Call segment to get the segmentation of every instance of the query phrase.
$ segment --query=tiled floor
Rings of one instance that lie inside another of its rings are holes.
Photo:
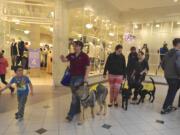
[[[35,131],[41,128],[48,130],[42,135],[180,135],[180,109],[168,115],[163,116],[159,114],[162,103],[166,94],[167,86],[157,86],[157,90],[155,103],[151,104],[147,101],[143,104],[139,105],[129,105],[128,111],[125,111],[120,108],[116,108],[108,109],[108,114],[105,116],[96,116],[93,120],[90,116],[89,110],[86,113],[86,119],[84,124],[80,126],[77,125],[77,118],[74,119],[73,122],[69,123],[65,121],[65,117],[69,107],[71,97],[70,92],[67,88],[54,88],[50,85],[38,85],[37,79],[32,79],[35,83],[35,94],[33,97],[29,97],[28,103],[26,108],[25,119],[22,121],[18,121],[14,119],[14,114],[16,111],[16,96],[11,96],[7,93],[0,96],[0,135],[38,135]],[[102,124],[108,124],[112,126],[109,130],[102,128]],[[164,124],[156,123],[156,120],[162,120],[166,122]],[[45,79],[48,83],[50,80]],[[175,104],[177,104],[177,100],[176,98]],[[41,82],[43,80],[38,80]]]

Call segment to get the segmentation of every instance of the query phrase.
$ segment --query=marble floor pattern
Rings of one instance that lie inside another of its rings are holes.
[[[42,83],[38,84],[36,79],[34,79],[35,85],[35,94],[32,98],[30,95],[28,101],[26,108],[25,117],[23,121],[18,121],[14,119],[14,114],[16,111],[17,102],[16,101],[16,95],[13,96],[9,95],[8,91],[4,94],[0,96],[0,135],[39,135],[35,131],[42,128],[48,131],[41,135],[180,135],[180,109],[168,115],[160,115],[160,110],[166,94],[167,86],[163,86],[157,85],[156,101],[152,104],[147,101],[143,104],[137,105],[129,105],[128,111],[124,111],[121,107],[108,109],[108,112],[106,116],[96,116],[93,120],[91,117],[89,111],[90,110],[86,111],[86,119],[83,125],[79,126],[77,124],[77,117],[70,123],[66,122],[65,118],[68,110],[71,98],[70,90],[62,87],[56,88],[50,85],[42,85]],[[101,128],[103,124],[107,124],[113,126],[109,129]],[[163,124],[157,123],[156,120],[162,120],[166,123]],[[178,96],[175,101],[175,106],[177,103]]]

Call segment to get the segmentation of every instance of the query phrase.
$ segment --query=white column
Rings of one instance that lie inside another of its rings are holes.
[[[36,24],[31,24],[30,31],[30,36],[31,44],[30,48],[35,49],[40,48],[40,25]]]
[[[68,24],[69,26],[68,19],[68,11],[67,6],[65,0],[56,0],[55,13],[54,29],[54,33],[53,51],[53,77],[54,85],[56,86],[60,86],[60,80],[62,77],[64,73],[65,67],[66,69],[66,64],[62,63],[59,58],[60,54],[67,55],[68,51]]]

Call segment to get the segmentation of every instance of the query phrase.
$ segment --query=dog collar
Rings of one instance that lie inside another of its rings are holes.
[[[86,98],[81,100],[81,101],[85,101],[89,98],[89,94]]]

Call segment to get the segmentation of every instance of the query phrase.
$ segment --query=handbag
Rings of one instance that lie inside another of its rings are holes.
[[[71,76],[70,72],[70,68],[68,67],[67,67],[63,76],[62,81],[61,79],[61,84],[64,86],[70,86]]]

